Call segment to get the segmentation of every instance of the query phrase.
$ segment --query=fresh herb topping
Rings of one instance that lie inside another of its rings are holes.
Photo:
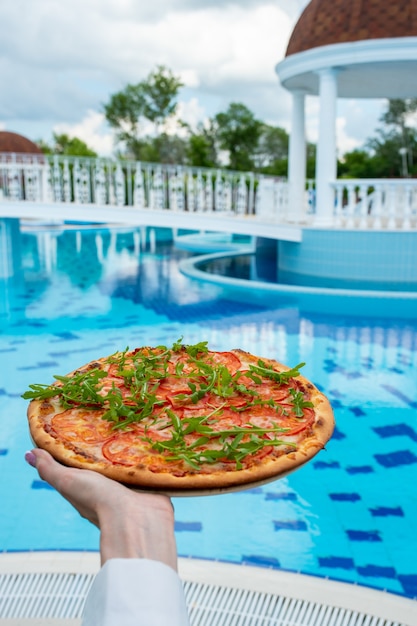
[[[267,447],[295,448],[296,444],[290,440],[279,438],[291,435],[295,423],[299,431],[305,419],[305,410],[314,407],[295,380],[304,362],[286,371],[278,371],[261,359],[244,368],[235,354],[210,352],[206,342],[185,346],[180,338],[171,347],[161,346],[118,352],[69,376],[55,376],[56,382],[51,385],[34,384],[21,396],[28,400],[53,401],[64,409],[78,408],[89,411],[98,411],[101,418],[111,423],[114,431],[134,429],[136,424],[142,426],[142,438],[168,462],[184,462],[196,471],[205,464],[233,462],[240,469],[244,460],[259,454]],[[152,436],[152,429],[170,435],[156,441]],[[259,423],[253,421],[254,414],[263,416]]]

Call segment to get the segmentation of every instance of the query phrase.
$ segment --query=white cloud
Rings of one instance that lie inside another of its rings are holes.
[[[166,65],[185,82],[179,98],[181,116],[193,125],[226,109],[231,102],[243,102],[260,120],[289,129],[291,98],[281,86],[274,70],[276,63],[283,58],[291,31],[308,0],[157,0],[139,2],[135,0],[73,0],[69,1],[37,0],[35,11],[32,0],[0,3],[0,83],[7,86],[0,99],[0,117],[5,128],[24,134],[34,140],[41,138],[50,141],[53,129],[68,128],[100,152],[110,150],[110,132],[99,126],[105,101],[128,83],[142,80],[159,64]],[[362,140],[371,127],[371,112],[360,115],[362,103],[338,114],[347,121],[342,127],[347,140]],[[316,130],[314,99],[308,99],[308,132],[310,141],[314,141]]]
[[[92,149],[102,156],[109,156],[113,152],[114,144],[114,134],[105,129],[106,121],[104,115],[95,111],[89,111],[86,117],[81,120],[81,122],[72,125],[65,123],[58,124],[53,128],[53,132],[57,134],[66,134],[71,138],[77,137],[85,142]]]

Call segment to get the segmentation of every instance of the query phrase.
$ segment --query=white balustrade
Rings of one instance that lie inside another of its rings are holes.
[[[353,180],[338,180],[332,183],[335,200],[335,225],[339,227],[377,230],[382,229],[386,230],[399,229],[403,230],[417,227],[417,180],[411,179],[357,179]]]
[[[288,205],[288,184],[284,179],[250,173],[239,173],[226,170],[136,162],[99,158],[63,157],[56,155],[30,155],[0,154],[0,199],[2,203],[10,201],[110,205],[115,208],[129,206],[139,209],[166,210],[195,213],[214,212],[219,216],[251,216],[255,219],[283,224],[297,224],[314,227],[317,213],[314,181],[308,181],[301,212]],[[354,180],[338,180],[331,183],[334,201],[330,227],[353,229],[417,229],[417,179],[358,179]]]

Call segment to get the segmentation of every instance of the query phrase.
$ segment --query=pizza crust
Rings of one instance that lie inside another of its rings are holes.
[[[309,400],[314,404],[315,420],[307,436],[298,444],[296,450],[290,449],[277,457],[266,457],[256,464],[242,469],[216,469],[210,473],[191,471],[183,476],[176,476],[168,471],[156,472],[142,467],[115,465],[100,456],[100,450],[78,444],[59,440],[48,431],[48,421],[58,410],[52,401],[31,400],[28,409],[28,417],[30,433],[35,445],[50,452],[55,459],[68,466],[96,471],[125,485],[143,490],[160,492],[176,496],[220,493],[254,487],[283,477],[305,465],[324,447],[332,435],[334,427],[333,413],[329,401],[309,380],[300,375],[295,378],[310,392]],[[257,363],[260,358],[237,349],[230,351],[240,358],[243,364]],[[262,358],[263,362],[280,372],[291,369],[271,359]],[[75,371],[79,372],[103,364],[107,359],[103,357]]]

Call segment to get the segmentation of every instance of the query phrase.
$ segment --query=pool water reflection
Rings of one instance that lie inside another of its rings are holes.
[[[371,317],[345,309],[333,314],[320,310],[320,299],[311,310],[295,299],[272,304],[249,298],[233,299],[227,289],[191,281],[178,271],[178,261],[190,254],[173,248],[170,230],[89,228],[73,224],[62,228],[20,227],[3,221],[0,231],[2,270],[0,281],[0,352],[2,359],[0,390],[2,401],[0,439],[0,497],[4,505],[0,523],[2,550],[97,549],[97,533],[23,463],[24,451],[30,446],[25,415],[27,403],[19,397],[31,382],[51,382],[54,374],[67,372],[91,359],[135,345],[170,344],[182,336],[187,344],[207,340],[212,349],[240,348],[293,365],[305,360],[304,372],[330,397],[338,426],[327,448],[302,470],[264,487],[222,496],[175,499],[177,543],[181,555],[281,568],[373,586],[411,597],[417,596],[417,568],[413,554],[417,553],[415,483],[417,478],[416,369],[417,323],[412,319],[401,319],[401,309],[391,318]]]

